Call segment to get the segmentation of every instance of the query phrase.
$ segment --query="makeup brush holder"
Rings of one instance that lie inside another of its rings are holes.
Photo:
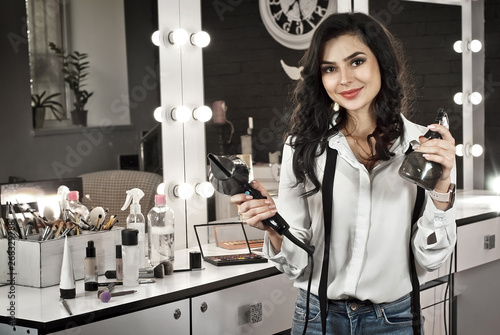
[[[42,288],[59,284],[64,246],[64,238],[42,241],[38,241],[40,235],[30,235],[27,239],[18,240],[0,239],[0,284],[10,283],[9,261],[7,251],[11,252],[11,261],[15,261],[15,284],[25,286]],[[86,253],[85,249],[89,240],[94,241],[99,266],[97,274],[102,275],[107,270],[115,269],[116,265],[115,252],[115,245],[120,243],[120,233],[122,228],[117,227],[112,230],[100,231],[82,231],[81,235],[68,237],[68,244],[70,249],[75,280],[84,279],[84,260]]]

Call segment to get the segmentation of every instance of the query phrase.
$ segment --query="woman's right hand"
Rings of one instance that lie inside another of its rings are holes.
[[[244,193],[236,194],[231,197],[231,202],[238,206],[238,213],[242,221],[253,227],[263,230],[273,230],[261,221],[273,217],[277,212],[275,204],[268,192],[259,182],[255,180],[251,182],[251,186],[262,193],[267,199],[255,199],[250,195]]]

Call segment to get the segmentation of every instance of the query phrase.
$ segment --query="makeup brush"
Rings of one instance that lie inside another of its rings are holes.
[[[56,220],[53,224],[57,226],[57,229],[54,235],[55,240],[56,239],[59,238],[60,235],[62,231],[64,224],[64,222],[60,219]]]
[[[19,236],[23,236],[23,233],[25,232],[21,232],[21,229],[18,223],[15,212],[13,206],[11,202],[10,201],[7,205],[9,209],[10,213],[12,216],[12,220],[14,224],[14,227]]]
[[[25,227],[25,237],[26,239],[28,235],[31,235],[34,227],[34,221],[26,217],[24,213],[25,209],[22,207],[21,206],[18,200],[16,200],[16,205],[20,212],[23,218],[23,222]],[[38,233],[38,229],[36,229],[37,231]]]
[[[130,294],[137,292],[136,290],[129,290],[125,291],[113,292],[115,284],[116,283],[110,283],[105,290],[99,290],[97,294],[98,298],[103,302],[107,302],[112,298],[110,297],[119,296]]]

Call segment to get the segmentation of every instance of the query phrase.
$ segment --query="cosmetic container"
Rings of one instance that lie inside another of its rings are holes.
[[[139,231],[135,229],[126,228],[121,231],[122,243],[122,251],[123,273],[123,286],[127,286],[132,287],[138,286],[139,272],[139,250],[138,239]]]
[[[145,229],[146,223],[144,215],[141,212],[141,206],[139,202],[142,197],[144,196],[144,192],[137,188],[136,188],[126,191],[127,197],[124,206],[120,209],[123,210],[130,206],[130,212],[126,220],[127,228],[132,229],[138,229],[138,236],[139,262],[140,267],[146,267],[150,266],[149,262],[145,256],[146,248]]]
[[[174,262],[174,214],[171,208],[166,205],[166,196],[162,194],[155,195],[155,205],[149,212],[147,216],[148,220],[148,233],[149,241],[148,256],[153,267],[164,261]]]
[[[89,212],[88,208],[79,201],[79,192],[77,191],[70,191],[67,196],[68,198],[68,206],[71,211],[76,215],[76,214],[80,216],[84,221],[88,222],[89,218]]]
[[[96,250],[94,246],[94,241],[88,241],[86,252],[86,256],[84,260],[84,285],[85,291],[98,291],[98,264],[96,256]]]
[[[123,279],[123,271],[122,252],[122,246],[120,245],[116,245],[116,278],[118,281],[122,281]]]
[[[61,269],[60,280],[59,284],[60,292],[60,298],[65,299],[71,299],[75,298],[76,294],[76,290],[74,273],[73,269],[70,249],[68,243],[68,239],[66,235],[64,243],[63,257]]]
[[[423,153],[414,151],[411,147],[405,157],[399,170],[399,174],[402,178],[418,185],[427,190],[432,190],[434,189],[442,174],[442,165],[438,163],[430,161],[423,157]],[[448,115],[440,108],[437,113],[434,123],[442,125],[449,129]],[[441,135],[435,131],[430,130],[422,136],[429,139],[442,139]],[[420,145],[419,141],[412,141],[412,147],[415,145]]]

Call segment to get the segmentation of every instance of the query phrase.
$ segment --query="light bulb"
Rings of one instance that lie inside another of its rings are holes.
[[[481,145],[477,144],[472,145],[468,144],[462,145],[464,144],[458,144],[456,147],[456,155],[460,157],[466,156],[468,157],[472,156],[473,157],[478,157],[482,155],[484,151],[483,147]]]
[[[458,41],[457,41],[453,44],[453,48],[455,52],[460,53],[462,53],[462,41],[460,40]]]
[[[157,46],[161,45],[160,44],[160,34],[159,30],[158,30],[154,32],[151,37],[152,43]]]
[[[215,190],[211,183],[209,182],[203,182],[197,185],[196,185],[195,189],[196,193],[205,198],[209,198],[210,197],[214,194]]]
[[[189,39],[189,35],[186,30],[182,29],[177,29],[175,30],[169,34],[168,39],[170,43],[177,45],[182,45],[186,44]]]
[[[153,114],[156,121],[160,122],[160,124],[163,120],[162,115],[162,107],[160,107],[162,106],[158,107],[154,110],[154,114]]]
[[[479,40],[475,39],[476,40],[472,40],[469,44],[469,49],[473,52],[479,52],[482,48],[482,44]]]
[[[180,122],[185,122],[189,120],[191,116],[191,111],[188,107],[184,106],[179,106],[172,110],[172,111],[171,115],[173,120]]]
[[[207,106],[200,106],[193,111],[193,117],[197,120],[202,122],[206,122],[210,120],[212,117],[212,109]]]
[[[463,103],[463,96],[461,92],[459,92],[455,94],[453,98],[454,102],[458,105],[462,105]]]
[[[468,98],[469,98],[469,100],[473,105],[477,105],[481,103],[482,99],[482,95],[478,92],[474,92],[470,94]]]
[[[192,44],[201,48],[206,47],[210,42],[210,37],[208,33],[204,31],[201,31],[191,35],[191,42]]]
[[[498,176],[491,181],[491,184],[490,184],[493,191],[498,194],[499,192],[500,194],[500,177]]]
[[[194,193],[194,190],[192,185],[188,183],[182,183],[182,184],[175,186],[173,192],[175,196],[180,198],[183,199],[188,199],[192,197]]]
[[[470,154],[474,157],[478,157],[482,155],[483,153],[483,148],[482,146],[478,144],[475,144],[470,147]]]

